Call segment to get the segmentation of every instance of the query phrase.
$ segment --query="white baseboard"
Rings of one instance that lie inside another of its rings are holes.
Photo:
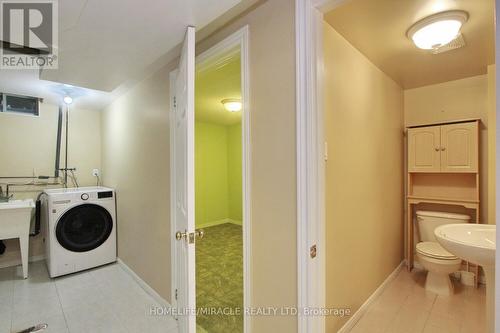
[[[16,260],[11,260],[3,262],[0,262],[0,268],[4,268],[9,267],[18,266],[22,264],[21,259],[14,259]],[[28,258],[28,262],[35,262],[40,261],[45,259],[45,255],[39,255],[35,256],[32,256]]]
[[[200,228],[206,228],[218,225],[229,223],[242,226],[242,221],[230,219],[231,218],[226,218],[224,219],[217,220],[215,221],[211,221],[200,224],[199,224],[195,227]]]
[[[143,280],[129,267],[119,258],[117,258],[117,262],[124,271],[128,274],[140,285],[143,290],[151,296],[161,305],[165,307],[169,307],[171,306],[169,302],[167,301],[161,296],[150,286]]]
[[[337,333],[346,333],[350,332],[361,318],[367,311],[372,303],[379,297],[386,288],[390,282],[391,282],[395,279],[397,275],[405,265],[406,261],[404,259],[397,267],[383,282],[370,296],[361,306],[342,327]]]

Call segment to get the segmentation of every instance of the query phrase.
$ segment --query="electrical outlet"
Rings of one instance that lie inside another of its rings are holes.
[[[99,169],[93,169],[92,174],[94,177],[98,177],[100,176],[100,172]]]

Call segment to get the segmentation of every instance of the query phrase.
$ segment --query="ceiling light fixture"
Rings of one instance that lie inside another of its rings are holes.
[[[68,105],[72,104],[73,100],[72,97],[68,96],[65,96],[63,99],[64,103]]]
[[[225,99],[221,101],[221,102],[226,110],[230,112],[238,112],[242,110],[242,105],[241,100],[237,99]]]
[[[468,13],[464,11],[457,11],[448,11],[429,16],[412,25],[407,32],[407,36],[413,41],[418,48],[428,50],[435,50],[449,43],[459,36],[461,27],[468,20]]]

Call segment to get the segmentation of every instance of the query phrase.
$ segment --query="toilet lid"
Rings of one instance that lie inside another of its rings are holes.
[[[459,258],[452,254],[442,247],[439,243],[435,242],[421,242],[416,245],[416,251],[420,254],[430,257],[440,259],[445,259],[452,260],[450,259],[455,259]]]

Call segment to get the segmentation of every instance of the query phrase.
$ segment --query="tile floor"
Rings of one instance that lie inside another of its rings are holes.
[[[205,237],[196,243],[196,260],[197,308],[236,308],[243,309],[243,255],[242,226],[226,223],[224,224],[205,228]],[[197,319],[198,333],[202,333],[204,328],[208,333],[234,333],[243,332],[243,315],[199,315]]]
[[[485,333],[485,289],[482,285],[478,289],[467,287],[455,282],[455,294],[448,297],[438,296],[424,290],[425,272],[416,270],[410,273],[403,269],[384,291],[382,295],[372,305],[351,331],[351,333],[414,333],[418,332],[429,333]]]
[[[46,323],[50,326],[43,333],[60,333],[65,332],[74,333],[103,332],[138,333],[151,332],[172,333],[177,332],[177,324],[175,319],[169,316],[150,316],[150,310],[152,306],[160,305],[148,294],[117,264],[113,264],[55,279],[50,279],[44,261],[39,262],[30,263],[28,280],[21,279],[21,266],[0,269],[0,333],[17,332],[39,323]]]

